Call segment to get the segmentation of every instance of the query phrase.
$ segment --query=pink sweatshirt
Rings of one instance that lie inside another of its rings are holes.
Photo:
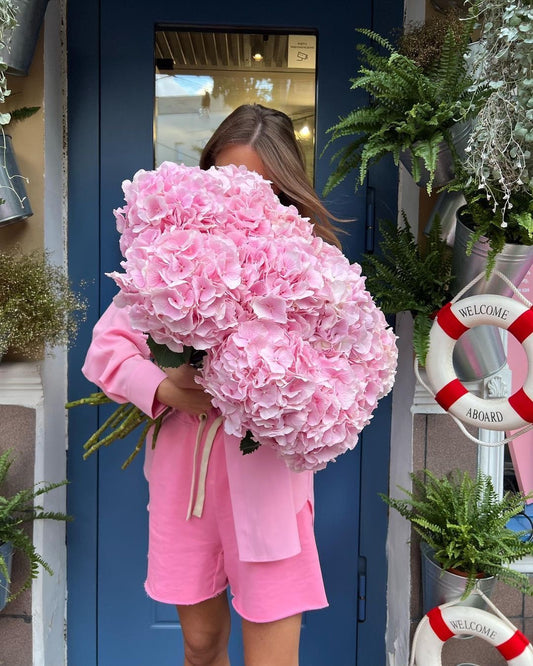
[[[253,453],[245,456],[240,452],[237,438],[227,435],[221,428],[225,449],[229,484],[240,557],[241,561],[273,561],[293,556],[300,552],[296,515],[306,501],[313,502],[313,472],[296,473],[291,471],[272,449],[263,446]],[[111,304],[94,327],[93,338],[81,372],[117,403],[131,402],[152,418],[158,416],[166,407],[155,399],[156,388],[167,375],[151,361],[145,335],[131,328],[127,310]],[[157,493],[157,480],[151,473],[151,447],[146,447],[145,474],[150,484],[150,493]],[[197,426],[191,418],[190,446],[194,446]],[[173,436],[164,422],[158,438]],[[175,483],[183,482],[183,476],[178,469]],[[190,483],[191,470],[186,472]]]

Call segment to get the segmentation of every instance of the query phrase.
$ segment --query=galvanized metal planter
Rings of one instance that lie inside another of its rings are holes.
[[[439,195],[430,215],[424,231],[428,236],[436,218],[439,218],[441,230],[441,237],[449,247],[453,247],[455,239],[455,232],[457,216],[457,211],[467,203],[462,192],[450,191],[444,191]]]
[[[490,246],[487,238],[482,237],[475,243],[469,256],[466,255],[466,247],[472,235],[472,230],[461,220],[461,209],[458,213],[455,237],[452,269],[455,277],[452,290],[455,294],[465,286],[481,272],[485,270]],[[517,287],[527,273],[533,262],[533,246],[510,243],[505,245],[503,249],[496,257],[495,269],[504,274]],[[480,281],[467,292],[465,296],[486,293],[498,294],[511,297],[513,292],[494,272],[489,279]]]
[[[436,606],[461,598],[466,588],[466,578],[444,570],[432,557],[432,550],[427,543],[421,542],[420,546],[421,554],[421,566],[423,601],[423,615]],[[495,582],[495,577],[487,577],[478,579],[477,586],[486,596],[490,596]],[[470,594],[461,604],[467,606],[471,606],[484,609],[486,605],[480,595]]]
[[[455,174],[455,161],[449,146],[446,142],[442,142],[439,147],[436,169],[432,186],[433,190],[440,188],[451,182]],[[467,121],[458,123],[451,128],[450,132],[453,143],[459,159],[464,157],[472,127],[471,121]],[[416,181],[419,186],[426,187],[430,179],[430,175],[421,158],[418,158],[420,170],[420,179]],[[400,161],[412,175],[412,164],[413,156],[410,150],[405,150],[400,153]]]
[[[0,204],[0,226],[3,226],[26,219],[33,214],[26,190],[24,177],[20,173],[12,145],[11,137],[9,135],[0,133],[0,199],[4,202]]]
[[[506,363],[506,356],[499,329],[492,326],[480,326],[466,332],[457,342],[454,352],[454,370],[461,381],[477,381],[498,372]],[[452,262],[452,272],[454,276],[451,293],[456,294],[478,275],[486,269],[488,253],[490,249],[488,239],[482,237],[475,243],[469,256],[466,255],[466,248],[473,232],[462,220],[458,211]],[[504,274],[515,286],[519,285],[533,263],[533,246],[506,244],[501,253],[497,254],[495,269]],[[487,293],[497,294],[512,297],[513,291],[494,272],[488,280],[481,280],[465,293],[465,296]]]
[[[47,5],[49,0],[13,0],[13,4],[17,9],[17,18],[18,26],[13,29],[10,34],[6,34],[6,47],[0,49],[0,61],[8,65],[7,73],[22,76],[27,76],[30,67]]]

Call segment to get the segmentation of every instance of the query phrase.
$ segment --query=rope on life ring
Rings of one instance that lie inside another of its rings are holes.
[[[509,431],[523,428],[530,429],[533,423],[533,310],[530,302],[500,272],[496,273],[511,286],[521,300],[493,294],[482,294],[457,300],[481,275],[479,276],[438,312],[431,329],[429,347],[426,362],[427,377],[431,386],[426,386],[415,369],[418,379],[434,396],[437,403],[454,418],[466,434],[463,424],[494,431]],[[456,342],[466,331],[481,325],[496,326],[514,335],[524,348],[528,361],[528,372],[523,386],[509,397],[485,399],[471,393],[457,377],[453,365],[453,353]]]
[[[443,604],[429,611],[420,622],[416,631],[416,645],[414,640],[413,651],[414,663],[418,666],[442,666],[441,654],[444,643],[454,636],[465,635],[471,635],[476,636],[492,644],[500,653],[506,661],[513,666],[533,666],[533,648],[527,637],[503,616],[499,617],[490,612],[469,606]]]

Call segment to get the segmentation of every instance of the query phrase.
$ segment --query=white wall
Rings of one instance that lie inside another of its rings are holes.
[[[387,543],[388,567],[386,649],[388,666],[405,666],[409,663],[411,614],[411,589],[410,524],[395,511],[390,511],[389,516],[389,525]],[[396,331],[399,336],[399,360],[392,405],[391,444],[389,483],[389,495],[399,497],[398,486],[409,487],[413,456],[413,420],[411,412],[415,388],[415,379],[413,370],[412,319],[409,313],[400,313],[396,319]],[[398,211],[404,210],[415,234],[417,233],[418,221],[419,191],[409,174],[400,166],[399,196]],[[425,0],[405,0],[404,23],[419,23],[425,20]]]
[[[44,245],[52,254],[53,263],[66,265],[66,91],[65,0],[50,0],[45,17],[44,40],[44,107],[45,129],[44,228]],[[37,549],[54,570],[54,576],[41,575],[32,588],[33,610],[33,666],[60,666],[66,663],[65,625],[66,603],[66,556],[65,523],[57,521],[37,521],[34,530],[34,540]],[[35,480],[60,481],[66,478],[67,423],[64,405],[67,399],[67,357],[65,349],[56,349],[53,357],[47,357],[41,366],[41,372],[44,400],[41,413],[42,419],[36,443]],[[51,510],[66,511],[66,490],[62,488],[51,493],[45,506]]]

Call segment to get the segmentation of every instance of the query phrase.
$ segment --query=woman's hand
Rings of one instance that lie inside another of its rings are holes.
[[[203,390],[203,388],[194,381],[194,377],[198,374],[198,371],[187,365],[183,365],[178,368],[164,368],[167,376],[158,386],[155,397],[160,402],[171,407],[190,414],[197,415],[208,412],[211,408],[211,396]]]
[[[178,387],[184,389],[203,390],[201,386],[195,382],[195,377],[200,374],[198,370],[190,365],[186,364],[183,364],[176,368],[163,368],[163,369],[171,381]]]

